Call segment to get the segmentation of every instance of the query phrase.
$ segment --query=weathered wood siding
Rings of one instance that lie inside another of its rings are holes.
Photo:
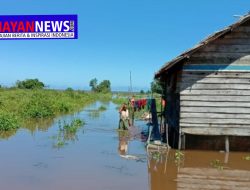
[[[178,130],[179,122],[179,117],[180,109],[179,111],[180,105],[179,107],[180,101],[179,102],[180,96],[180,94],[176,91],[177,85],[177,79],[178,73],[173,73],[167,82],[166,97],[168,103],[167,104],[167,113],[166,111],[167,116],[168,120],[167,118],[168,127],[175,128]]]
[[[246,23],[236,29],[222,38],[218,39],[202,48],[191,56],[188,62],[184,64],[182,72],[179,76],[178,84],[177,84],[180,95],[180,126],[182,132],[193,134],[208,135],[231,135],[250,136],[250,23]]]

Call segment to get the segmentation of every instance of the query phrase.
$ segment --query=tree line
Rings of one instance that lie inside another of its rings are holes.
[[[43,89],[46,87],[45,84],[38,79],[28,79],[24,80],[20,80],[16,81],[14,88],[23,89],[32,89],[30,90],[37,89]],[[91,80],[90,79],[89,86],[90,86],[92,91],[94,92],[103,93],[107,93],[111,92],[111,82],[108,80],[104,80],[98,84],[98,80],[95,78]],[[69,91],[73,91],[73,89],[69,87],[69,88],[66,89]],[[1,88],[2,88],[1,84],[0,87]]]
[[[24,89],[43,89],[46,87],[45,84],[38,79],[26,79],[26,80],[19,81],[21,80],[16,81],[15,88]],[[104,80],[99,83],[98,82],[97,78],[94,78],[90,80],[89,85],[91,87],[91,91],[101,93],[107,93],[111,92],[111,82],[108,80]],[[153,80],[153,82],[151,82],[151,91],[145,92],[148,93],[156,93],[161,94],[162,92],[162,85],[159,80]],[[71,88],[67,88],[67,90],[73,91],[73,89]],[[142,90],[139,92],[142,94],[146,93]],[[1,84],[0,87],[1,88],[2,88]]]

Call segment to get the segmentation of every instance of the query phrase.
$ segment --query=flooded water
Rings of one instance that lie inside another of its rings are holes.
[[[20,129],[14,134],[1,134],[0,147],[1,152],[0,161],[0,190],[66,190],[70,189],[75,190],[120,190],[134,189],[138,190],[187,189],[249,189],[250,185],[250,161],[249,153],[232,153],[228,154],[210,151],[194,151],[176,152],[175,150],[163,151],[159,151],[151,150],[147,152],[145,148],[145,138],[140,132],[147,129],[147,124],[143,121],[135,121],[136,127],[132,127],[129,132],[117,132],[118,122],[119,119],[116,107],[113,103],[106,103],[107,110],[102,112],[96,111],[100,105],[105,104],[98,102],[78,113],[61,117],[56,119],[40,123],[31,122],[26,129]],[[82,119],[86,122],[85,126],[72,135],[66,135],[61,133],[59,126],[63,123],[69,122],[76,118]]]

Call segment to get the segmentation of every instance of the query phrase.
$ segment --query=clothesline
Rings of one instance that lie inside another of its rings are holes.
[[[134,111],[140,111],[141,109],[148,108],[146,109],[151,111],[151,104],[153,100],[157,100],[154,98],[145,98],[135,99],[134,98],[130,99],[130,100],[134,109]],[[160,101],[161,99],[161,106],[164,107],[166,106],[166,102],[165,100],[161,98]]]
[[[150,95],[141,95],[137,94],[139,95],[134,95],[131,97],[137,97],[143,99],[141,98],[149,99],[147,98],[156,99],[160,99],[161,97],[162,96],[158,97],[157,97]]]
[[[146,98],[143,99],[135,100],[131,102],[134,108],[134,111],[140,111],[140,110],[145,108],[146,107],[149,111],[151,107],[151,100],[153,99],[144,99]]]

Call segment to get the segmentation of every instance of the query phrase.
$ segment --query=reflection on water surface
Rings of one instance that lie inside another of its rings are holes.
[[[139,190],[186,189],[247,189],[250,185],[250,162],[248,159],[249,153],[231,153],[227,154],[218,152],[208,151],[189,151],[181,152],[184,156],[174,150],[164,151],[163,152],[155,151],[146,152],[144,145],[145,138],[140,132],[147,129],[146,124],[142,121],[136,121],[136,127],[132,127],[129,131],[125,132],[117,131],[119,115],[116,109],[117,106],[112,103],[106,103],[105,106],[108,110],[99,112],[93,116],[90,112],[95,112],[103,103],[98,102],[78,113],[63,116],[53,120],[35,121],[31,121],[27,123],[26,127],[18,130],[0,135],[0,147],[1,151],[0,164],[0,179],[1,189],[8,190],[58,190],[66,190],[70,189],[75,190],[89,189],[96,190],[120,190],[135,189]],[[59,124],[61,122],[69,123],[75,119],[80,119],[85,121],[85,125],[74,133],[68,133],[60,131]],[[68,145],[55,148],[54,145],[59,138]]]

